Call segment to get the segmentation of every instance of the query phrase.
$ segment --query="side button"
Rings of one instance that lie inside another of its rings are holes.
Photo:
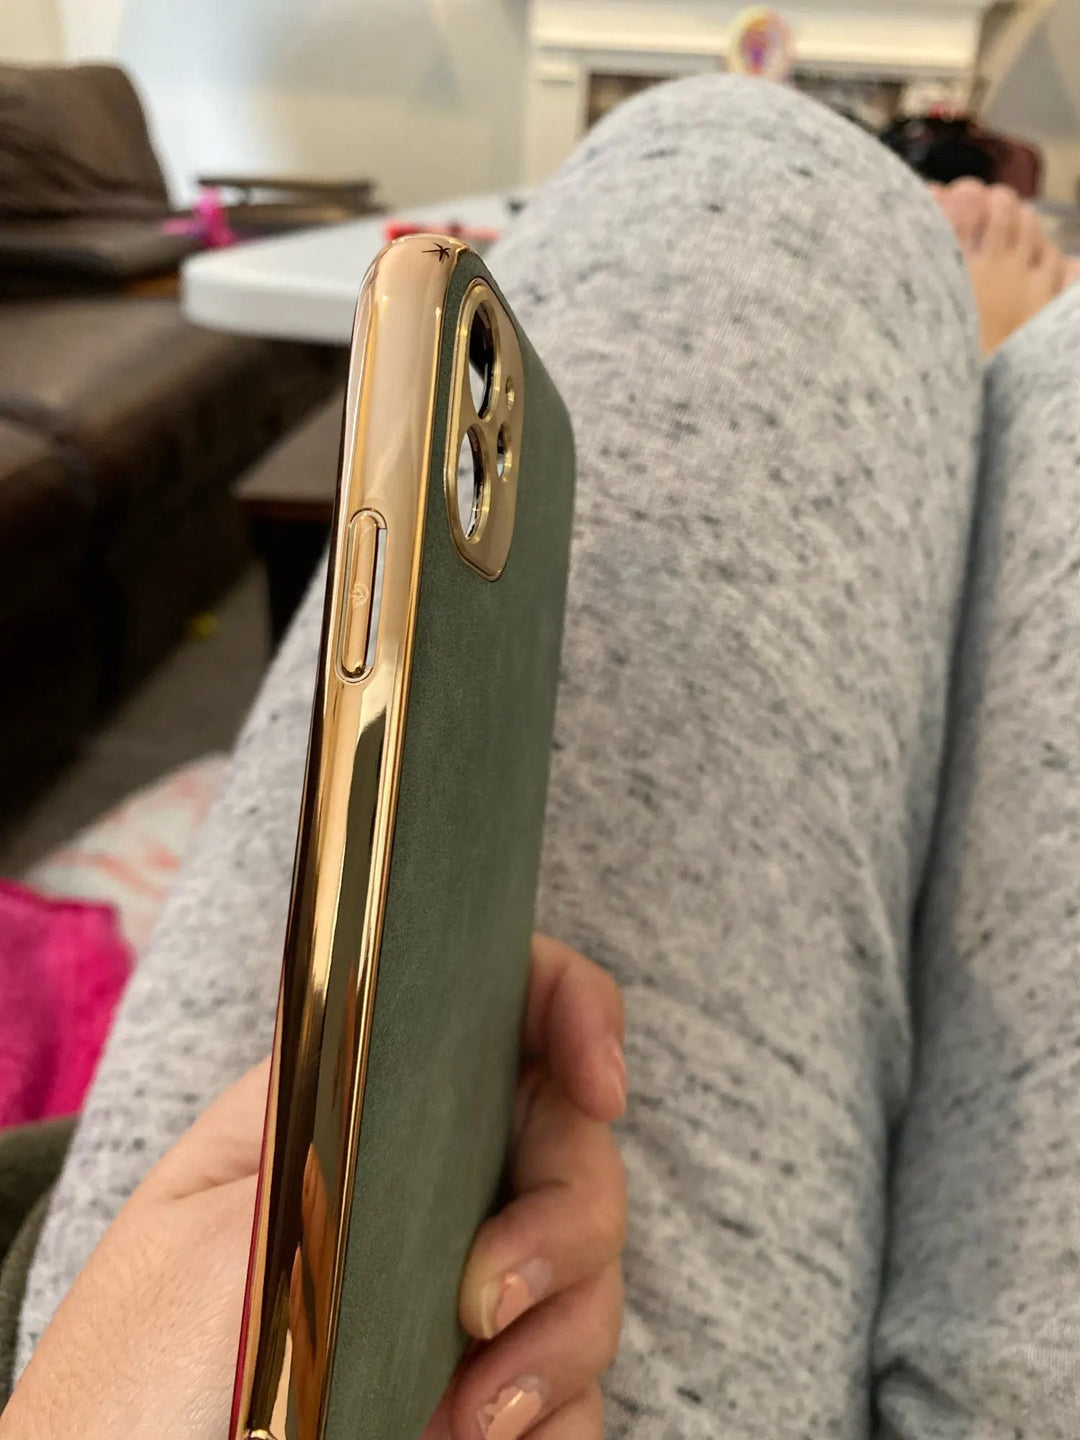
[[[380,516],[364,511],[353,516],[348,525],[339,663],[342,674],[349,679],[362,679],[374,661],[386,531]]]

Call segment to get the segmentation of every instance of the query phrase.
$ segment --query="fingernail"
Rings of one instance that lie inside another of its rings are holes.
[[[483,1289],[481,1300],[483,1333],[488,1340],[507,1328],[524,1313],[549,1293],[552,1280],[552,1268],[546,1260],[538,1258],[529,1261],[504,1275],[501,1280],[489,1282]]]
[[[619,1041],[612,1035],[609,1039],[610,1061],[610,1070],[613,1087],[617,1092],[620,1110],[625,1108],[628,1090],[627,1071],[623,1050]]]
[[[518,1440],[540,1417],[547,1401],[548,1389],[538,1378],[529,1375],[504,1388],[478,1411],[478,1417],[481,1431],[486,1440]]]

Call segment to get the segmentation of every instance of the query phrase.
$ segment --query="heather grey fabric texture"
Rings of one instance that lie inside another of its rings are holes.
[[[538,922],[608,965],[626,989],[632,1101],[622,1132],[633,1200],[624,1347],[607,1385],[609,1435],[644,1440],[960,1437],[1075,1436],[1078,1146],[1077,841],[1077,346],[1080,305],[1069,296],[1008,345],[988,373],[985,463],[977,475],[984,380],[970,290],[950,231],[920,182],[865,135],[787,90],[709,77],[652,91],[611,115],[535,200],[489,260],[573,412],[579,447],[578,516]],[[151,1161],[269,1041],[322,596],[315,584],[242,735],[230,777],[126,999],[54,1201],[23,1311],[24,1358],[104,1227]],[[944,748],[954,647],[962,659],[948,751]],[[890,1199],[890,1142],[900,1145]]]
[[[891,1260],[876,1348],[884,1435],[967,1440],[1074,1440],[1080,1432],[1080,671],[1080,286],[1075,286],[1004,346],[987,372],[983,461],[942,804],[914,946],[913,998],[918,1060],[893,1176]]]

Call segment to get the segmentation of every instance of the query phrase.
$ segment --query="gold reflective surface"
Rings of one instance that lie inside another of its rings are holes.
[[[262,1161],[230,1431],[231,1440],[321,1440],[325,1425],[395,811],[420,567],[438,364],[446,295],[463,244],[443,237],[410,236],[386,248],[364,281],[357,308],[323,642],[314,707],[273,1053]],[[373,607],[370,582],[376,539],[382,555],[381,601]]]
[[[505,568],[512,539],[516,506],[519,455],[524,421],[523,364],[516,328],[484,280],[478,277],[467,289],[458,319],[450,403],[445,481],[448,518],[454,543],[463,558],[489,580],[497,579]],[[494,363],[484,402],[478,408],[469,382],[469,342],[475,316],[481,309],[493,333]],[[461,445],[468,434],[484,468],[485,482],[475,515],[475,527],[468,532],[462,523],[458,495]]]

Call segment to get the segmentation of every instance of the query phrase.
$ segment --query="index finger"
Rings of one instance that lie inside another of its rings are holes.
[[[572,948],[539,933],[533,937],[529,994],[523,1034],[523,1058],[526,1064],[543,1064],[574,1103],[596,1120],[612,1120],[623,1112],[626,1096],[626,1069],[623,1057],[624,1013],[621,992],[611,976]]]

